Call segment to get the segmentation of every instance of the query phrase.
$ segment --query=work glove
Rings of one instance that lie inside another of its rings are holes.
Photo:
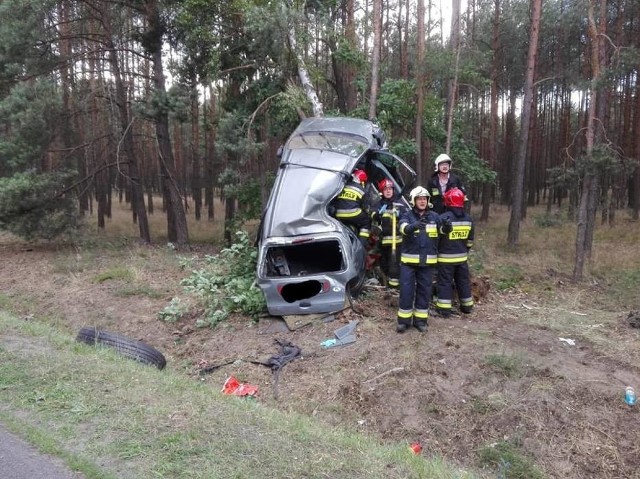
[[[442,220],[441,232],[444,234],[449,234],[453,229],[453,227],[451,223],[451,219],[446,218]]]
[[[420,217],[419,222],[422,225],[426,225],[428,222],[428,216],[429,215],[425,214]]]
[[[404,230],[406,234],[411,234],[413,233],[421,227],[421,223],[418,221],[417,221],[406,226]]]

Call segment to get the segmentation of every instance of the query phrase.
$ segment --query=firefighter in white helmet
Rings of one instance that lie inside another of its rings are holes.
[[[441,214],[446,211],[443,199],[445,192],[453,188],[459,188],[465,195],[466,201],[466,192],[459,177],[451,172],[452,164],[452,160],[449,155],[442,153],[435,160],[435,171],[429,181],[427,186],[431,195],[431,202],[436,213]]]
[[[403,212],[400,218],[400,231],[403,236],[400,264],[400,283],[399,306],[397,316],[397,333],[404,333],[412,324],[421,332],[427,331],[427,322],[429,315],[429,305],[432,294],[433,271],[437,266],[437,249],[440,236],[451,232],[451,224],[441,221],[440,216],[429,210],[429,190],[419,185],[410,192],[410,200],[412,208]]]

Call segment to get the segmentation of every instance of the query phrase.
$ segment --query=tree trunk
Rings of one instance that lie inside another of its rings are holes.
[[[382,32],[381,33],[382,25],[382,0],[373,0],[373,12],[372,19],[374,36],[372,48],[371,75],[371,88],[369,110],[369,119],[375,119],[377,115],[377,100],[379,84],[380,55]]]
[[[634,138],[633,145],[633,155],[636,161],[640,163],[640,82],[637,82],[636,87],[636,95],[634,120],[632,129]],[[637,221],[640,217],[640,165],[636,165],[632,179],[632,189],[633,193],[630,199],[629,203],[632,209],[632,218]]]
[[[522,216],[524,189],[524,180],[529,132],[533,99],[534,79],[539,33],[542,0],[531,0],[531,25],[524,91],[521,120],[521,130],[513,185],[512,206],[507,239],[508,244],[513,247],[518,246],[520,223]]]
[[[423,165],[422,136],[424,108],[424,98],[425,94],[424,89],[424,70],[425,48],[425,26],[424,21],[425,13],[424,0],[418,0],[417,7],[417,44],[416,67],[416,94],[417,100],[415,126],[416,156],[416,171],[418,181],[422,184],[427,179],[423,177]]]
[[[151,242],[149,227],[144,198],[143,184],[139,172],[138,163],[134,151],[134,144],[132,124],[129,112],[126,89],[122,76],[118,56],[118,52],[113,41],[113,34],[111,30],[112,23],[108,3],[101,3],[103,10],[104,27],[108,29],[106,33],[109,49],[108,60],[112,69],[111,74],[116,87],[116,94],[121,126],[121,137],[118,142],[117,153],[117,161],[121,161],[119,155],[121,149],[128,164],[129,179],[131,186],[132,197],[131,201],[133,213],[137,222],[141,241],[147,244]]]
[[[576,249],[573,276],[573,282],[582,281],[586,259],[589,258],[593,235],[595,219],[595,206],[598,184],[598,179],[593,169],[592,160],[595,137],[595,126],[597,106],[597,83],[600,77],[600,60],[598,34],[594,16],[594,0],[590,0],[588,8],[588,23],[587,30],[590,41],[591,81],[590,99],[587,116],[586,139],[586,157],[587,167],[584,175],[578,215],[578,224],[576,238]]]
[[[168,113],[166,109],[160,106],[155,113],[155,122],[156,136],[161,174],[163,178],[163,188],[166,205],[168,240],[181,248],[189,245],[188,231],[186,217],[179,188],[169,132]],[[145,4],[148,26],[147,32],[149,43],[147,47],[151,55],[153,72],[152,78],[155,94],[162,102],[166,101],[166,93],[165,80],[162,59],[162,42],[164,29],[158,8],[157,0],[147,0]]]
[[[498,113],[498,95],[499,53],[500,42],[499,38],[500,16],[500,0],[494,0],[494,12],[492,42],[492,52],[493,52],[491,73],[490,112],[490,128],[488,143],[488,161],[490,169],[495,170],[497,151],[497,134],[499,118]],[[483,186],[481,221],[488,221],[493,187],[490,183],[485,183]]]
[[[452,0],[451,36],[450,37],[451,49],[455,59],[454,72],[453,78],[448,82],[447,97],[446,124],[447,135],[445,149],[446,154],[450,154],[451,140],[452,135],[454,111],[457,95],[457,87],[460,52],[460,18],[461,0]]]
[[[292,52],[297,61],[298,75],[302,86],[311,104],[314,117],[324,117],[323,106],[319,99],[315,88],[312,83],[302,54],[298,50],[295,28],[294,24],[289,24],[288,37]]]
[[[194,203],[194,210],[195,218],[198,222],[201,218],[202,200],[202,186],[200,162],[200,139],[199,104],[197,87],[195,83],[192,86],[191,113],[191,123],[192,127],[191,132],[192,175],[192,179],[191,183],[192,195]]]

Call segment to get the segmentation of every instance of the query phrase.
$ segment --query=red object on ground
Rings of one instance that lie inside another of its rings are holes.
[[[411,451],[415,454],[420,454],[422,450],[422,446],[419,442],[415,442],[410,445],[410,447]]]
[[[223,394],[241,396],[252,396],[256,395],[258,391],[258,387],[256,386],[245,384],[240,383],[234,376],[230,376],[225,382],[222,389]]]

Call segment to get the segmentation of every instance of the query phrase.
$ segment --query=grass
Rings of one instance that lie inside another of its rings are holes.
[[[544,475],[526,455],[520,451],[520,445],[518,440],[512,441],[503,441],[485,446],[478,451],[479,462],[483,465],[487,466],[491,466],[498,470],[497,479],[543,479]]]
[[[495,354],[487,355],[484,360],[485,364],[495,371],[500,373],[509,378],[516,378],[521,377],[524,373],[525,359],[522,354]]]
[[[473,477],[441,462],[412,455],[405,444],[384,443],[346,429],[328,428],[305,416],[279,413],[256,402],[225,396],[204,384],[166,370],[162,372],[119,357],[108,348],[95,348],[75,342],[72,338],[36,320],[22,322],[7,312],[0,312],[0,400],[0,420],[13,431],[24,436],[42,451],[60,456],[73,470],[82,472],[88,478],[132,477],[217,478],[329,477],[338,478],[435,478]]]

